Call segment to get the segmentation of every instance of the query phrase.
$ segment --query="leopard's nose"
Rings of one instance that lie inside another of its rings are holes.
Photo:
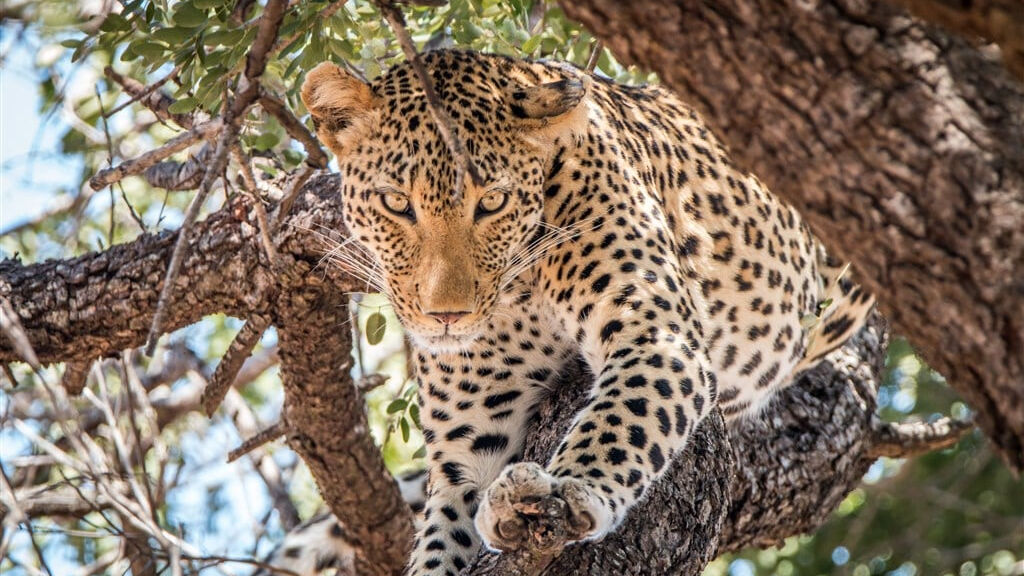
[[[470,313],[469,311],[447,311],[443,312],[427,312],[427,314],[445,325],[450,325],[455,323]]]

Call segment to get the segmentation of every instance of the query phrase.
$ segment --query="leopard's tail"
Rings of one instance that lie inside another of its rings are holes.
[[[839,262],[828,256],[820,242],[816,242],[818,255],[819,297],[814,312],[804,317],[802,322],[805,330],[805,355],[796,366],[794,374],[813,367],[860,330],[874,306],[875,301],[874,297],[851,279],[850,263]]]

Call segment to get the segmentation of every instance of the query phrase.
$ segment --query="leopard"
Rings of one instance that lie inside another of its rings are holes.
[[[850,266],[831,257],[800,214],[731,160],[729,152],[694,108],[660,85],[630,86],[564,62],[446,49],[422,53],[418,62],[434,93],[429,94],[414,62],[398,63],[371,83],[330,61],[307,72],[300,92],[319,139],[337,158],[346,240],[337,245],[341,266],[387,296],[409,340],[428,469],[426,497],[406,571],[409,576],[454,576],[469,565],[481,546],[502,553],[526,546],[529,503],[548,497],[562,501],[567,511],[566,545],[600,540],[617,528],[686,447],[695,429],[717,409],[729,423],[755,416],[800,373],[819,363],[860,329],[875,302],[854,280]],[[523,460],[524,438],[566,365],[581,358],[592,381],[587,400],[547,463]]]

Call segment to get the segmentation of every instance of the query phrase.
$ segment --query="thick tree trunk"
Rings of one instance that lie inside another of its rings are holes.
[[[611,0],[562,1],[566,13],[592,29],[621,60],[646,67],[699,108],[731,148],[734,156],[780,195],[792,202],[840,257],[854,261],[859,280],[878,296],[884,313],[978,413],[977,419],[1011,468],[1024,469],[1024,88],[992,57],[937,28],[914,20],[900,9],[876,0],[822,0],[817,2],[754,0],[652,0],[640,3]]]
[[[898,431],[881,431],[873,415],[875,387],[884,352],[884,332],[877,320],[859,338],[780,397],[762,418],[748,420],[727,437],[718,415],[709,419],[691,448],[626,523],[621,532],[603,542],[568,549],[550,573],[583,574],[696,574],[717,553],[749,545],[767,545],[816,527],[858,482],[884,442],[888,449],[901,443]],[[398,571],[410,540],[410,518],[368,434],[360,398],[348,375],[348,335],[344,293],[358,289],[353,280],[336,270],[315,268],[325,248],[309,231],[323,228],[345,234],[338,215],[337,177],[313,179],[299,197],[276,239],[282,271],[273,275],[264,261],[247,202],[240,198],[196,226],[180,282],[186,289],[169,311],[173,326],[183,326],[217,310],[244,317],[254,310],[269,311],[278,329],[288,440],[310,466],[325,498],[354,538],[366,574],[392,574]],[[160,272],[175,238],[174,233],[156,237],[145,236],[125,246],[67,261],[23,266],[13,262],[0,263],[0,295],[10,302],[43,361],[113,355],[121,347],[142,345],[162,282]],[[572,369],[550,403],[530,443],[528,457],[543,461],[581,403],[591,377]],[[512,557],[484,557],[474,573],[487,574],[508,567]],[[40,286],[69,286],[80,289],[43,296],[50,309],[39,308]],[[111,301],[108,292],[90,288],[105,283],[115,294],[145,294],[128,302]],[[0,338],[0,362],[18,359],[10,343]],[[228,278],[240,270],[249,271],[250,281],[216,282],[223,270]],[[127,275],[118,271],[151,267],[150,272]],[[94,312],[100,304],[108,308],[104,318]]]

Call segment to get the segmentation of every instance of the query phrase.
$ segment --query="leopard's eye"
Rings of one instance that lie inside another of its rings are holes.
[[[409,198],[403,194],[390,190],[382,191],[381,198],[383,206],[389,211],[397,215],[411,220],[415,218]]]
[[[504,208],[509,198],[509,194],[502,190],[494,190],[485,194],[480,200],[477,207],[475,215],[476,219],[498,212]]]

